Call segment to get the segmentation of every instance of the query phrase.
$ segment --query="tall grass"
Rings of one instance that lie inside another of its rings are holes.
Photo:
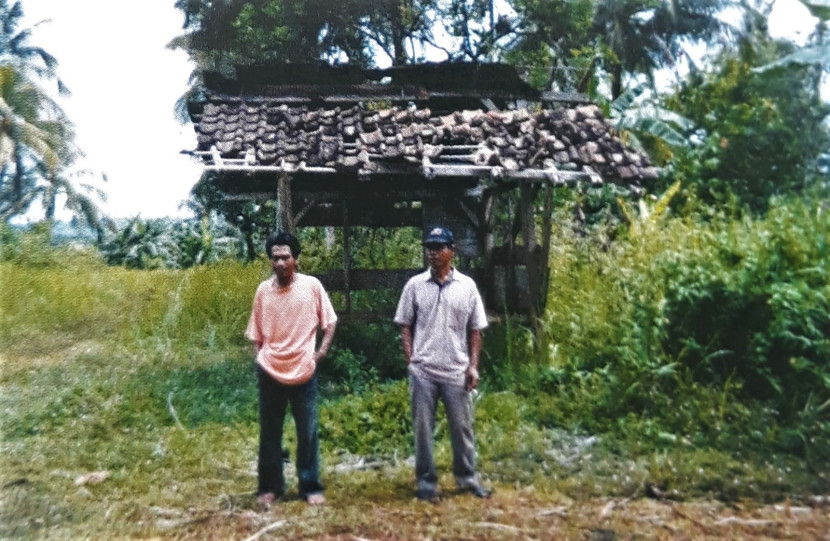
[[[573,497],[638,494],[644,479],[664,480],[695,495],[779,497],[786,492],[829,489],[823,452],[828,446],[827,366],[827,218],[820,205],[791,203],[760,221],[698,223],[674,218],[609,246],[560,230],[552,258],[551,299],[542,327],[547,339],[536,341],[529,328],[511,322],[509,334],[499,325],[487,331],[482,361],[483,385],[475,404],[481,471],[505,492],[531,484],[540,496],[560,490]],[[0,305],[0,453],[0,537],[39,538],[187,537],[185,525],[170,535],[158,514],[211,515],[253,506],[257,429],[254,366],[243,334],[256,284],[269,275],[267,264],[230,262],[178,271],[140,271],[104,266],[92,252],[57,249],[41,242],[4,256]],[[411,503],[411,427],[397,327],[390,323],[342,324],[329,358],[323,363],[321,425],[326,480],[341,507],[361,516],[381,501]],[[764,298],[770,318],[753,320],[743,335],[751,353],[740,357],[720,342],[737,334],[728,317],[735,306],[756,306]],[[441,471],[451,471],[451,454],[444,415],[437,425],[436,456]],[[354,455],[385,464],[381,470],[354,472],[347,460]],[[98,485],[75,485],[76,478],[92,471],[109,471],[110,479]],[[586,439],[569,429],[603,436],[587,454],[572,453]],[[778,384],[759,392],[748,382],[769,374]],[[740,455],[747,445],[763,452],[760,466]],[[720,335],[709,319],[731,325],[732,332]],[[682,317],[707,305],[708,317]],[[242,537],[229,525],[216,537]],[[286,430],[286,448],[293,449],[293,430]],[[782,350],[794,360],[779,366]],[[772,450],[792,454],[773,459]],[[741,486],[722,481],[739,477]]]

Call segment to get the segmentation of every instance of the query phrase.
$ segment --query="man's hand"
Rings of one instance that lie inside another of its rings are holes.
[[[477,388],[480,379],[477,367],[479,363],[481,347],[481,334],[480,330],[471,330],[469,335],[470,353],[470,362],[466,374],[466,389],[468,392]]]
[[[466,372],[466,390],[471,391],[477,388],[480,379],[479,374],[477,368],[471,365],[468,368]]]
[[[313,357],[315,364],[319,363],[327,354],[332,342],[336,326],[336,322],[329,325],[329,326],[323,329],[324,334],[318,350],[314,352]]]
[[[404,354],[407,364],[411,363],[411,359],[413,351],[413,337],[412,330],[411,326],[402,326],[401,339]]]

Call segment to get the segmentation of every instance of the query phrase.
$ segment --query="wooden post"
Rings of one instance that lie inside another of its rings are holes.
[[[292,206],[291,177],[286,173],[281,173],[278,178],[276,220],[279,230],[295,234],[295,224]]]
[[[351,312],[351,299],[350,280],[351,268],[350,245],[349,227],[348,204],[347,199],[343,199],[343,258],[344,280],[345,304],[345,313]]]
[[[520,187],[520,206],[519,213],[522,223],[522,236],[524,245],[526,269],[528,277],[529,292],[530,296],[529,303],[530,318],[535,321],[538,316],[538,306],[541,293],[541,271],[538,259],[535,219],[533,213],[535,189],[528,183],[522,183]]]
[[[494,203],[495,199],[494,194],[490,193],[485,196],[484,202],[481,206],[482,215],[480,220],[481,226],[479,230],[483,261],[483,280],[484,294],[486,305],[491,309],[495,309],[499,304],[499,300],[497,297],[497,291],[493,257],[494,238],[493,233],[494,223]]]
[[[549,289],[550,272],[549,263],[551,245],[553,200],[555,187],[551,183],[547,182],[544,186],[544,197],[542,223],[542,235],[541,266],[541,282],[542,290],[540,298],[539,314],[543,313],[546,306],[546,302]]]
[[[505,290],[504,307],[506,316],[509,317],[511,310],[511,300],[513,300],[513,306],[518,298],[517,275],[516,271],[515,238],[513,231],[517,231],[517,225],[521,219],[521,215],[518,211],[514,213],[512,190],[507,195],[507,203],[508,223],[510,226],[510,233],[507,240],[507,255],[505,259],[505,268],[504,273],[505,279],[504,292]]]

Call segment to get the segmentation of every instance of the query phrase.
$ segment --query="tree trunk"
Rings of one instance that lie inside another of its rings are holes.
[[[610,72],[611,76],[611,89],[612,101],[617,99],[622,93],[622,78],[623,72],[622,65],[618,62],[614,62],[611,66]]]
[[[405,8],[404,4],[405,0],[399,0],[395,5],[393,10],[390,15],[391,19],[391,24],[394,65],[397,66],[406,64],[406,57],[404,45],[404,33],[402,17],[402,13]]]
[[[44,197],[44,202],[45,220],[50,224],[50,228],[54,226],[55,219],[56,195],[56,190],[54,186],[54,177],[50,177],[51,186],[47,188]]]

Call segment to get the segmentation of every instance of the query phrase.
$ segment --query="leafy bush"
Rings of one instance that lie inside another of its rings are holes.
[[[322,395],[327,396],[337,396],[354,393],[360,394],[371,385],[375,384],[379,381],[378,370],[368,362],[364,354],[360,352],[356,353],[350,349],[332,346],[326,359],[318,366],[322,377]]]
[[[408,387],[404,380],[393,383],[375,386],[360,395],[349,395],[325,404],[320,413],[320,440],[331,442],[336,448],[363,455],[391,454],[401,449],[409,449],[411,445],[411,422]]]
[[[773,208],[762,223],[746,220],[731,224],[715,235],[706,254],[700,253],[694,265],[675,260],[666,263],[665,347],[668,354],[689,367],[700,381],[722,384],[732,377],[743,381],[745,394],[750,398],[771,399],[786,393],[783,414],[790,415],[804,404],[810,394],[822,395],[830,391],[830,342],[826,339],[830,331],[830,247],[826,235],[830,221],[822,219],[821,206],[809,207],[799,200],[784,207]]]
[[[541,387],[556,398],[556,407],[549,407],[540,415],[549,422],[569,422],[597,431],[621,429],[626,413],[648,419],[655,438],[658,433],[675,433],[694,441],[736,446],[752,441],[802,453],[825,454],[830,436],[830,345],[826,338],[830,333],[830,251],[827,239],[830,221],[822,201],[790,200],[776,202],[766,218],[733,222],[717,218],[703,225],[686,218],[643,224],[624,242],[615,243],[610,249],[600,249],[593,237],[577,237],[563,229],[552,254],[549,305],[545,319],[549,365],[541,374]]]

